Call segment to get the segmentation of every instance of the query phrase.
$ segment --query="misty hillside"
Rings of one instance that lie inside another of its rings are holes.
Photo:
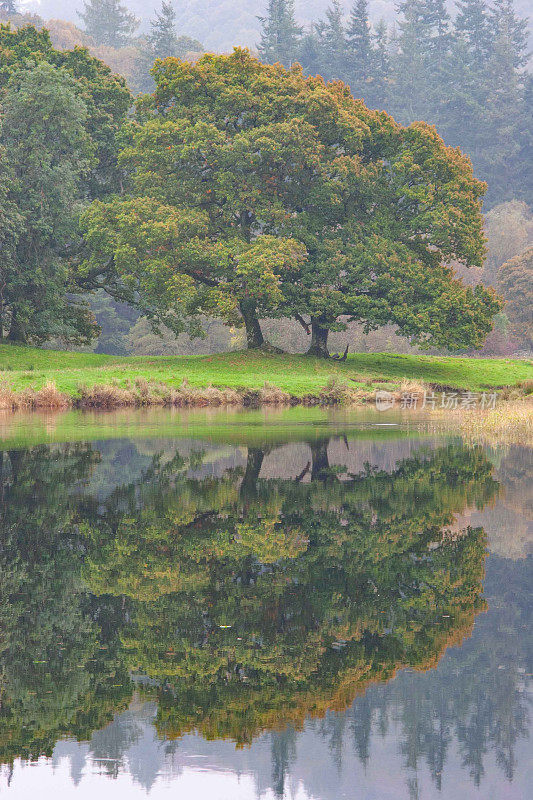
[[[175,3],[180,33],[200,40],[207,49],[227,51],[236,45],[256,46],[259,38],[260,24],[258,17],[265,13],[268,0],[183,0]],[[83,0],[76,0],[68,4],[61,0],[28,0],[21,4],[26,10],[37,13],[46,19],[59,18],[80,22],[77,12],[83,8]],[[329,0],[295,0],[296,15],[299,22],[307,25],[323,17],[329,5]],[[124,3],[132,10],[141,22],[140,30],[146,27],[156,8],[160,7],[160,0],[128,0]],[[369,9],[370,19],[375,22],[382,18],[392,23],[395,17],[396,0],[370,0]],[[515,8],[519,16],[527,17],[531,10],[530,0],[516,0]],[[347,16],[352,4],[350,0],[341,0]],[[453,10],[454,3],[450,1],[449,6]]]
[[[228,50],[237,45],[255,46],[259,40],[260,24],[258,18],[266,12],[267,0],[183,0],[175,3],[178,21],[182,33],[197,38],[202,41],[207,49]],[[77,12],[83,8],[83,0],[76,0],[67,6],[63,0],[28,0],[24,5],[25,9],[39,14],[45,18],[60,18],[79,23]],[[295,5],[298,20],[303,24],[309,24],[322,17],[329,4],[328,0],[296,0]],[[139,30],[144,28],[160,4],[159,0],[128,0],[124,3],[133,11],[141,23]],[[393,21],[395,0],[372,0],[370,9],[372,18],[376,20],[383,17]],[[344,0],[343,4],[348,11],[350,5],[350,0]]]

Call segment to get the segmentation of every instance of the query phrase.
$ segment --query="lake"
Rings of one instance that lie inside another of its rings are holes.
[[[295,409],[262,411],[147,411],[88,414],[6,415],[0,419],[0,796],[8,798],[194,798],[198,800],[413,800],[439,799],[526,800],[533,785],[532,711],[533,451],[525,446],[476,446],[423,415]]]

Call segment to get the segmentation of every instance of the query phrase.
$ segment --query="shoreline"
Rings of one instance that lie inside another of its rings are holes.
[[[185,380],[177,387],[139,377],[122,385],[118,383],[98,384],[91,387],[79,386],[75,395],[59,391],[54,381],[49,381],[40,389],[26,389],[17,391],[7,386],[0,386],[0,412],[52,410],[101,410],[155,408],[220,408],[224,407],[259,408],[266,406],[293,407],[347,407],[376,403],[378,395],[383,394],[394,406],[412,397],[418,400],[406,408],[415,408],[426,396],[455,397],[455,405],[438,407],[433,399],[431,410],[461,410],[462,397],[469,396],[491,398],[492,406],[533,397],[528,388],[513,387],[491,388],[481,392],[473,393],[466,389],[442,384],[403,380],[400,385],[371,386],[367,388],[352,386],[332,376],[317,393],[293,394],[267,382],[260,388],[238,387],[193,387]]]
[[[291,407],[295,406],[318,407],[361,405],[375,400],[376,390],[365,390],[353,388],[343,382],[332,379],[316,394],[296,395],[266,383],[260,388],[236,388],[208,386],[204,388],[190,386],[186,380],[178,388],[162,383],[152,382],[139,378],[125,386],[114,384],[98,384],[89,388],[80,387],[75,397],[59,391],[54,382],[49,381],[39,390],[30,389],[17,391],[5,387],[0,390],[0,411],[8,412],[50,410],[110,410],[124,408],[136,409],[145,408],[220,408],[225,407],[260,408],[264,406]],[[406,387],[390,393],[399,400]],[[411,391],[425,389],[417,384],[408,386]]]

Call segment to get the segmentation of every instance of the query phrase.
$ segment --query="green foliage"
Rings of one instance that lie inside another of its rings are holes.
[[[217,313],[231,322],[235,317],[238,303],[250,298],[264,310],[281,301],[278,273],[289,263],[294,263],[300,256],[300,249],[295,241],[264,235],[248,242],[236,233],[225,241],[213,237],[208,213],[191,209],[181,213],[173,206],[162,205],[148,196],[130,200],[119,199],[105,203],[95,203],[82,215],[81,222],[90,256],[82,265],[82,276],[101,274],[103,264],[111,264],[115,274],[129,293],[127,297],[133,304],[139,295],[144,315],[177,333],[185,330],[194,334],[196,321],[194,314],[199,311]],[[140,145],[138,152],[148,152],[146,139]]]
[[[118,520],[113,508],[133,500],[133,486],[107,501],[114,528],[107,534],[105,523],[91,533],[96,546],[86,568],[85,579],[97,594],[126,594],[131,603],[130,621],[122,635],[130,666],[160,684],[159,731],[172,737],[197,729],[210,738],[228,736],[242,744],[269,726],[300,720],[306,712],[320,714],[343,693],[343,705],[372,678],[386,679],[400,663],[420,667],[435,658],[456,627],[468,627],[472,611],[481,609],[479,595],[483,570],[483,536],[477,529],[450,536],[442,531],[469,496],[482,504],[495,492],[482,456],[453,450],[400,463],[392,474],[366,472],[339,483],[323,460],[324,441],[312,446],[311,484],[258,478],[264,452],[251,450],[242,480],[231,473],[197,482],[184,474],[188,465],[177,459],[144,475],[141,512],[130,504]],[[442,630],[431,623],[445,612],[453,621]]]
[[[160,11],[156,12],[155,18],[151,20],[149,33],[147,37],[140,37],[135,44],[138,53],[138,57],[130,81],[136,92],[152,92],[154,88],[154,82],[151,76],[151,71],[155,60],[170,57],[184,58],[193,53],[202,53],[204,48],[201,43],[197,40],[188,36],[178,35],[176,24],[176,13],[173,4],[163,0]]]
[[[82,183],[89,170],[94,154],[94,149],[86,130],[86,107],[75,91],[73,79],[66,73],[43,62],[33,69],[13,75],[2,104],[2,126],[0,144],[5,151],[9,166],[8,185],[4,191],[6,213],[16,221],[15,235],[2,268],[2,318],[12,340],[42,342],[54,336],[61,336],[74,341],[84,341],[93,335],[93,325],[85,307],[72,300],[65,301],[65,290],[69,285],[69,273],[60,254],[76,234],[76,201],[82,197]]]
[[[487,4],[482,0],[459,0],[457,5],[458,11],[454,24],[456,35],[466,44],[469,67],[476,70],[477,76],[481,77],[487,65],[492,45],[492,35]]]
[[[400,115],[401,119],[419,119],[430,120],[438,124],[440,120],[433,118],[432,112],[443,85],[447,84],[447,73],[451,40],[448,15],[443,0],[405,0],[399,7],[401,18],[399,22],[398,50],[394,64],[395,76],[392,100],[393,107]]]
[[[148,41],[156,58],[164,58],[177,55],[177,51],[178,43],[176,31],[176,13],[171,2],[166,2],[163,0],[160,11],[156,13],[156,17],[151,22],[151,29]]]
[[[121,162],[129,177],[130,197],[92,206],[81,221],[91,253],[82,268],[90,275],[111,270],[132,286],[152,317],[160,312],[166,325],[179,331],[193,310],[218,314],[233,323],[242,312],[250,347],[263,343],[257,316],[311,316],[311,324],[325,330],[343,326],[339,316],[361,321],[369,329],[393,321],[401,332],[424,344],[461,348],[482,344],[500,304],[491,292],[463,287],[444,264],[454,259],[467,266],[480,264],[484,253],[479,202],[485,186],[473,178],[470,163],[457,151],[447,148],[432,128],[420,122],[403,129],[386,115],[370,111],[340,83],[325,85],[320,78],[305,78],[299,68],[266,67],[238,48],[231,56],[205,56],[193,65],[169,59],[155,66],[156,92],[139,103],[138,122],[127,129]]]
[[[349,19],[346,23],[339,3],[335,2],[328,9],[325,17],[300,36],[288,51],[278,50],[274,59],[261,52],[264,61],[300,62],[307,74],[321,74],[328,79],[342,79],[348,83],[356,97],[362,97],[370,108],[387,108],[402,122],[407,124],[421,119],[434,124],[448,144],[460,146],[472,159],[477,174],[488,183],[487,203],[491,205],[517,197],[531,203],[533,186],[529,167],[531,144],[527,134],[531,117],[531,75],[527,73],[527,22],[517,17],[511,0],[499,0],[492,9],[484,0],[459,1],[457,17],[452,21],[443,0],[406,0],[397,6],[398,18],[394,28],[388,31],[382,22],[370,29],[366,0],[357,0],[352,7]]]
[[[366,104],[371,108],[375,106],[371,93],[377,88],[372,85],[377,77],[375,73],[384,71],[383,63],[377,70],[374,61],[378,58],[378,53],[374,46],[373,36],[368,19],[368,0],[355,0],[351,9],[349,22],[346,32],[347,61],[351,61],[348,82],[354,96],[365,98]]]
[[[78,241],[77,218],[81,204],[89,197],[105,194],[118,185],[115,135],[126,114],[130,97],[122,79],[112,76],[110,70],[82,49],[64,52],[54,50],[47,32],[28,27],[13,31],[7,26],[0,26],[0,102],[2,110],[0,145],[5,153],[0,177],[2,205],[2,237],[7,241],[0,266],[0,337],[8,333],[10,340],[40,343],[52,339],[81,344],[93,338],[97,330],[86,303],[78,297],[79,288],[67,261]]]
[[[93,164],[86,183],[88,193],[93,197],[99,197],[119,188],[120,182],[116,164],[116,135],[124,121],[132,98],[123,79],[113,74],[107,66],[89,54],[87,50],[78,47],[73,50],[60,51],[53,48],[48,32],[44,30],[37,31],[34,27],[22,27],[15,31],[8,26],[0,25],[0,93],[4,93],[11,75],[22,70],[46,62],[70,75],[75,81],[74,89],[86,108],[86,128],[96,150],[96,159]]]
[[[116,656],[116,649],[106,647],[105,634],[92,618],[88,595],[79,577],[84,545],[73,525],[75,506],[67,496],[78,480],[85,480],[99,457],[90,446],[78,445],[55,451],[44,448],[0,454],[0,481],[4,501],[0,509],[1,547],[0,562],[0,689],[3,701],[0,713],[0,761],[11,764],[16,756],[34,760],[42,754],[50,755],[59,738],[69,734],[86,740],[93,730],[110,722],[115,711],[126,706],[131,694],[130,679]],[[24,521],[19,513],[25,507]],[[3,703],[8,693],[9,703]]]
[[[340,75],[344,64],[346,63],[348,50],[345,35],[343,16],[343,11],[339,0],[332,0],[331,4],[326,12],[326,18],[323,22],[316,24],[316,34],[319,47],[322,53],[324,71],[329,75]]]

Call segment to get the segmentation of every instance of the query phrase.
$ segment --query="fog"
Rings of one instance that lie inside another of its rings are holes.
[[[180,33],[199,39],[208,49],[227,50],[236,45],[255,46],[259,40],[261,26],[258,18],[266,12],[267,0],[182,0],[175,4]],[[83,0],[75,0],[67,3],[63,0],[27,0],[19,5],[28,12],[37,13],[45,19],[60,18],[79,24],[78,12],[84,8]],[[329,0],[295,0],[295,11],[298,22],[308,25],[323,17],[330,4]],[[133,12],[140,21],[139,32],[148,29],[149,21],[160,4],[154,0],[129,0],[123,4]],[[370,20],[375,23],[382,18],[391,24],[395,18],[396,0],[371,0],[369,7]],[[527,16],[531,9],[530,0],[516,0],[515,7],[520,16]],[[352,0],[341,0],[341,5],[348,16]],[[448,1],[447,5],[452,9],[454,4]]]

